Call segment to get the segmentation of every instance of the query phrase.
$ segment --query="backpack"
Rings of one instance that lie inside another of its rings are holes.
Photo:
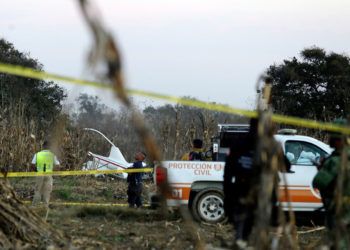
[[[193,151],[189,153],[189,160],[192,161],[203,161],[205,160],[205,156],[203,152],[197,152]]]

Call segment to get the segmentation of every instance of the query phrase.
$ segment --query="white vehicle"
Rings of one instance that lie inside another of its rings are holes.
[[[85,163],[83,169],[86,170],[123,170],[132,167],[133,163],[130,163],[126,161],[124,157],[119,148],[114,145],[114,143],[109,140],[104,134],[97,130],[90,128],[86,128],[83,130],[91,131],[96,133],[102,136],[111,146],[110,152],[108,156],[104,156],[92,153],[93,152],[88,152],[88,155],[92,157],[92,160]],[[127,177],[127,173],[120,173],[115,175],[119,178],[126,179]],[[143,164],[144,168],[146,165],[144,162]]]
[[[226,139],[230,140],[243,138],[248,129],[248,125],[219,125],[219,135],[213,143],[214,157],[217,161],[167,161],[163,162],[163,168],[155,167],[155,181],[157,185],[166,178],[173,191],[166,199],[169,206],[187,205],[196,219],[212,223],[222,221],[225,217],[223,205],[223,175],[225,163],[222,161],[223,157],[228,151]],[[284,209],[287,209],[287,199],[285,195],[285,187],[287,187],[293,211],[311,211],[319,209],[322,205],[318,191],[313,189],[312,185],[312,181],[317,171],[315,164],[320,158],[325,157],[331,154],[332,150],[328,145],[318,140],[307,136],[295,135],[278,134],[274,137],[281,145],[287,157],[291,163],[291,173],[285,173],[287,183],[284,183],[281,172],[280,193],[280,201]]]

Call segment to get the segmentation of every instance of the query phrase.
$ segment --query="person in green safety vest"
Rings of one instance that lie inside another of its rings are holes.
[[[43,150],[35,154],[32,160],[32,165],[36,172],[40,172],[40,173],[44,172],[49,173],[53,172],[53,168],[58,166],[60,164],[57,158],[49,149],[49,145],[48,141],[44,141],[43,146]],[[40,176],[36,177],[35,193],[33,199],[33,205],[35,205],[41,201],[45,202],[46,206],[48,206],[52,189],[53,179],[51,175],[44,176]]]

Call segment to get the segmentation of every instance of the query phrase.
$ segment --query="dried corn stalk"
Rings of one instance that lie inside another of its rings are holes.
[[[83,15],[93,34],[95,42],[94,46],[90,55],[90,63],[95,65],[99,62],[103,63],[107,70],[106,74],[107,78],[112,86],[117,97],[131,112],[131,122],[144,145],[151,161],[161,163],[162,157],[159,149],[156,143],[155,139],[147,128],[143,118],[128,96],[122,74],[122,65],[120,53],[115,42],[111,35],[103,26],[98,15],[96,15],[96,8],[93,8],[87,0],[79,0],[80,5]],[[188,226],[192,228],[193,236],[197,244],[196,245],[198,249],[203,249],[203,244],[196,233],[197,231],[194,225],[191,221],[190,217],[184,216]],[[165,183],[160,186],[163,197],[172,192],[168,184]],[[164,199],[163,200],[163,208],[165,208]]]
[[[256,214],[256,219],[255,226],[256,234],[254,238],[255,246],[259,249],[278,249],[280,248],[278,239],[273,240],[271,237],[272,202],[273,194],[278,197],[279,188],[278,183],[279,182],[278,175],[278,170],[286,171],[279,166],[284,166],[283,153],[280,147],[274,139],[273,137],[274,129],[271,118],[272,113],[269,107],[271,96],[271,84],[266,80],[263,96],[258,98],[258,137],[255,154],[255,164],[260,167],[260,179],[257,196],[258,198],[258,204]],[[283,214],[280,208],[279,221],[280,225],[277,230],[284,236],[286,236],[289,248],[297,249],[296,235],[295,233],[294,216],[290,209],[291,220],[290,218],[290,224],[287,225]],[[285,182],[287,180],[283,177]]]
[[[15,193],[6,180],[2,179],[0,181],[0,249],[29,249],[55,247],[64,247],[67,243],[67,239],[62,234],[62,233],[54,229],[48,224],[43,221],[43,219],[33,212],[17,198]]]

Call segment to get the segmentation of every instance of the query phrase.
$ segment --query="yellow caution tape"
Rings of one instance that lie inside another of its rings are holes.
[[[111,206],[118,207],[125,207],[129,205],[125,203],[121,204],[115,203],[103,203],[85,202],[51,202],[48,204],[52,205],[69,206],[88,206],[86,207],[93,206],[100,206],[107,207]],[[32,201],[22,201],[23,203],[28,204],[32,204]],[[142,205],[145,207],[149,207],[149,205],[147,204]]]
[[[62,76],[57,74],[53,74],[38,70],[26,67],[15,65],[0,63],[0,72],[3,73],[25,77],[36,79],[49,79],[53,80],[62,81],[79,85],[90,86],[99,88],[112,89],[110,85],[103,83],[94,82],[90,81],[73,78],[72,77]]]
[[[194,100],[156,93],[138,90],[128,90],[128,93],[145,97],[181,104],[187,106],[195,107],[214,111],[240,115],[252,118],[257,116],[257,112],[253,111],[234,108],[224,105]],[[47,79],[67,82],[78,85],[89,86],[106,89],[112,89],[111,85],[107,83],[89,81],[50,73],[16,65],[0,63],[0,72],[19,76],[37,79]],[[288,116],[272,114],[272,120],[277,123],[292,125],[302,127],[338,132],[350,135],[350,127],[337,125],[330,123],[317,122],[317,121]]]
[[[48,176],[68,176],[87,175],[91,175],[108,174],[129,173],[142,173],[151,172],[154,170],[151,168],[143,168],[141,169],[135,169],[115,170],[93,170],[65,171],[54,171],[50,173],[44,172],[39,173],[37,172],[7,172],[7,174],[1,173],[0,174],[0,178],[5,176],[6,174],[6,177],[27,177]]]

